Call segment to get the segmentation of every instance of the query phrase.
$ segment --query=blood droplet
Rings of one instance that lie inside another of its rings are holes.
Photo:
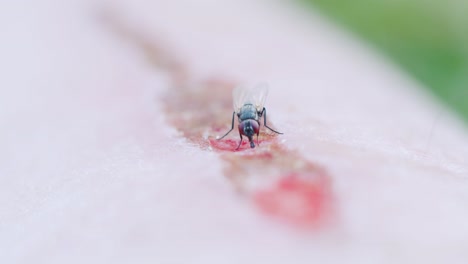
[[[328,199],[328,185],[327,181],[317,177],[310,179],[298,175],[294,173],[280,179],[273,188],[266,190],[258,191],[254,196],[255,203],[263,212],[269,215],[275,216],[288,222],[301,226],[308,226],[318,224],[323,219],[325,206]]]
[[[240,140],[226,139],[219,140],[215,139],[210,139],[209,142],[212,148],[216,150],[223,151],[243,151],[241,150],[251,149],[248,140],[244,140],[238,150],[237,147]],[[263,141],[264,140],[260,140],[259,142],[261,147]],[[255,139],[256,148],[258,147],[257,142]]]

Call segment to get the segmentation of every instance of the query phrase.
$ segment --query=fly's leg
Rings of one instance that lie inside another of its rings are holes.
[[[257,133],[257,146],[259,146],[259,141],[258,136],[259,138],[259,134],[260,128]]]
[[[264,126],[273,132],[279,134],[284,134],[282,133],[277,131],[269,127],[266,123],[267,121],[266,108],[264,107],[261,113],[261,114],[264,118]]]
[[[239,149],[241,145],[243,140],[242,134],[240,134],[240,137],[241,139],[238,146],[237,146],[236,150],[240,150]]]
[[[224,135],[222,137],[217,139],[218,140],[220,140],[227,136],[233,129],[234,128],[234,124],[235,112],[233,112],[232,117],[232,125],[230,130]]]

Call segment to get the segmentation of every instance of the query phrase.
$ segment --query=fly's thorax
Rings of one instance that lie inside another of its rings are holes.
[[[257,120],[259,119],[257,110],[253,104],[245,104],[240,110],[239,114],[238,112],[239,122],[250,119]]]
[[[248,119],[239,123],[239,133],[248,137],[249,139],[250,140],[252,136],[258,134],[259,132],[260,127],[258,121],[257,121],[253,119]]]

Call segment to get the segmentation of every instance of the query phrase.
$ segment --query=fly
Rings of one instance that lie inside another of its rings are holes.
[[[239,126],[238,124],[239,135],[241,139],[236,150],[239,148],[243,140],[243,136],[246,136],[249,140],[251,149],[255,147],[255,144],[252,137],[257,134],[257,146],[258,144],[258,138],[260,130],[260,119],[263,117],[264,126],[273,132],[279,134],[283,134],[271,128],[267,124],[266,108],[264,106],[268,92],[268,87],[265,85],[261,85],[251,89],[247,89],[243,87],[238,87],[233,90],[233,102],[234,110],[232,116],[232,122],[231,129],[224,135],[220,138],[217,139],[220,140],[227,136],[234,128],[235,117],[237,114]]]

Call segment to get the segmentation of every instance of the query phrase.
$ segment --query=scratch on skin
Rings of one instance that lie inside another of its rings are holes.
[[[323,226],[331,216],[332,208],[331,178],[323,167],[307,160],[297,151],[286,148],[278,139],[278,135],[271,133],[264,129],[261,130],[259,139],[260,147],[251,150],[246,141],[238,151],[235,150],[239,139],[236,132],[222,140],[216,140],[215,136],[227,131],[230,125],[230,116],[232,112],[232,104],[231,91],[238,84],[234,81],[221,78],[215,78],[197,82],[192,80],[188,71],[182,62],[165,49],[157,42],[135,29],[130,27],[112,15],[106,15],[104,21],[115,33],[124,39],[133,43],[138,46],[151,65],[166,72],[171,79],[172,87],[167,92],[162,101],[168,122],[173,126],[190,142],[207,151],[213,150],[218,152],[224,164],[224,175],[230,180],[237,191],[252,201],[259,210],[267,215],[293,225],[303,227],[310,227]]]

